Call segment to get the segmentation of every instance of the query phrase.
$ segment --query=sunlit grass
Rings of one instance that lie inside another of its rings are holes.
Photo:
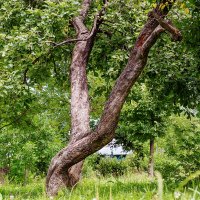
[[[174,191],[168,190],[166,186],[162,192],[162,186],[158,187],[159,184],[161,184],[161,175],[156,176],[159,177],[157,182],[157,179],[151,180],[148,178],[147,174],[143,173],[136,173],[132,174],[130,173],[123,176],[117,178],[112,176],[110,177],[102,177],[92,174],[91,176],[85,177],[82,180],[73,190],[68,190],[64,189],[60,191],[58,197],[53,199],[66,200],[94,200],[92,199],[101,200],[162,200],[175,200]],[[15,185],[11,183],[1,186],[0,192],[5,200],[9,200],[11,195],[13,195],[15,200],[46,200],[45,190],[44,185],[44,180],[38,180],[26,186]],[[182,191],[177,199],[186,200],[196,200],[200,199],[199,186]]]

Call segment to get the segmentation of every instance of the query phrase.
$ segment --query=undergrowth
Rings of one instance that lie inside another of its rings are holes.
[[[58,197],[53,199],[60,200],[123,200],[172,200],[176,199],[185,200],[196,200],[200,199],[200,184],[193,185],[185,187],[180,190],[174,190],[170,188],[164,183],[163,183],[161,175],[158,172],[155,179],[149,179],[146,173],[130,173],[117,177],[109,176],[111,177],[105,177],[99,176],[94,173],[89,176],[83,177],[82,181],[78,184],[76,188],[69,190],[64,189],[58,193]],[[0,187],[0,192],[3,200],[9,200],[13,195],[15,200],[44,200],[48,199],[45,193],[44,180],[37,180],[25,186],[8,183],[5,184]]]

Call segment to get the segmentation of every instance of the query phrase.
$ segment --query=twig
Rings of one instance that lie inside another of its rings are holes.
[[[47,43],[49,43],[53,44],[53,48],[55,48],[59,46],[64,45],[68,43],[76,42],[81,41],[86,41],[88,38],[84,39],[68,39],[62,42],[58,43],[51,41],[47,41]]]

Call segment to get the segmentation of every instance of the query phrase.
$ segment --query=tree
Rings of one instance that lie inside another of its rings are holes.
[[[126,104],[122,112],[120,119],[119,127],[117,131],[117,142],[122,143],[125,148],[134,150],[136,156],[138,156],[136,161],[139,169],[140,160],[142,159],[143,155],[142,151],[144,139],[149,139],[150,135],[154,136],[156,134],[156,137],[164,134],[164,129],[163,129],[165,118],[173,113],[184,113],[189,117],[194,116],[194,109],[198,110],[199,100],[199,61],[197,57],[199,47],[195,44],[198,44],[199,38],[196,34],[198,27],[196,24],[198,20],[197,18],[198,2],[196,2],[196,5],[189,6],[190,14],[185,13],[188,9],[184,3],[182,5],[186,11],[173,9],[171,13],[176,22],[176,24],[184,30],[184,37],[182,43],[171,43],[174,45],[171,45],[168,37],[164,36],[160,38],[151,50],[149,55],[147,67],[145,69],[143,74],[140,78],[138,87],[137,85],[126,100]],[[150,123],[150,111],[158,117],[160,114],[160,119],[157,125],[160,124],[157,129],[158,130],[157,135],[155,131],[150,132],[154,126]],[[145,92],[142,89],[142,85],[149,89],[148,90],[149,102],[145,101],[143,96]],[[179,18],[177,20],[176,18],[178,14]]]
[[[1,134],[0,141],[1,148],[0,153],[2,158],[1,163],[3,167],[8,165],[10,167],[9,176],[12,180],[18,181],[23,180],[24,166],[28,164],[25,162],[26,154],[32,148],[34,157],[36,157],[28,167],[29,171],[37,173],[45,173],[51,158],[59,149],[63,148],[68,137],[69,127],[69,94],[67,90],[70,87],[67,81],[68,73],[67,63],[69,62],[66,58],[69,50],[64,51],[62,48],[51,54],[52,49],[48,42],[51,38],[63,39],[68,33],[66,27],[71,19],[70,14],[75,13],[74,1],[63,2],[59,4],[51,1],[42,1],[35,9],[28,5],[23,0],[11,1],[0,1],[1,24],[0,31],[0,90],[0,130]],[[24,147],[27,151],[21,151]],[[64,53],[65,59],[62,59]]]
[[[116,135],[117,143],[121,143],[125,149],[134,151],[138,157],[138,164],[137,168],[139,169],[140,162],[144,155],[142,150],[144,142],[149,141],[149,165],[148,172],[150,177],[154,177],[154,147],[155,139],[164,135],[166,127],[166,118],[170,113],[169,109],[163,101],[160,101],[154,96],[150,93],[150,89],[143,83],[136,85],[134,89],[129,95],[127,102],[122,111],[119,124]]]
[[[115,131],[118,121],[121,109],[128,94],[131,88],[141,73],[146,63],[148,54],[150,49],[165,29],[171,33],[174,40],[181,41],[181,33],[175,28],[170,23],[163,19],[168,12],[172,5],[171,1],[162,1],[148,14],[148,19],[136,41],[135,45],[130,54],[127,66],[125,68],[119,76],[106,104],[98,125],[94,131],[89,131],[89,113],[88,94],[86,76],[85,70],[87,62],[92,46],[94,38],[102,21],[101,16],[104,12],[105,7],[109,4],[106,2],[102,9],[94,20],[94,25],[91,31],[89,32],[84,23],[91,5],[91,0],[84,0],[82,3],[82,7],[78,17],[75,17],[73,21],[73,25],[77,32],[77,42],[74,49],[71,67],[71,88],[72,132],[71,140],[67,147],[61,150],[52,160],[49,169],[46,182],[47,191],[48,195],[56,195],[59,188],[64,185],[68,185],[68,181],[70,180],[70,168],[77,163],[81,165],[80,163],[84,158],[93,153],[105,145],[113,139]],[[66,40],[65,43],[66,43],[72,40]],[[86,115],[83,116],[83,111]],[[82,120],[85,123],[82,125]]]
[[[38,102],[33,103],[30,105],[31,109],[29,109],[26,115],[21,120],[15,121],[10,125],[5,127],[1,130],[0,139],[0,152],[1,158],[0,166],[3,167],[7,166],[9,168],[9,172],[8,176],[13,182],[22,183],[27,182],[24,177],[28,178],[26,174],[32,175],[37,174],[43,175],[46,174],[46,170],[52,157],[57,151],[65,146],[67,140],[66,135],[69,131],[69,125],[66,121],[66,117],[69,112],[68,103],[66,103],[67,98],[63,92],[60,95],[58,89],[56,92],[52,91],[52,88],[46,88],[46,90],[41,93],[36,95]]]
[[[1,103],[2,116],[1,125],[2,131],[6,127],[17,124],[19,121],[26,120],[27,116],[31,116],[32,110],[37,111],[32,105],[38,105],[37,98],[37,94],[42,92],[49,88],[49,84],[56,89],[61,85],[62,91],[68,89],[67,78],[71,75],[71,113],[72,117],[71,124],[71,140],[68,146],[55,156],[52,160],[47,178],[47,191],[49,195],[55,195],[61,185],[74,185],[79,178],[80,170],[74,171],[71,167],[109,142],[113,138],[118,121],[121,109],[128,94],[131,88],[141,73],[146,63],[149,50],[159,37],[162,32],[166,29],[172,34],[174,39],[181,40],[180,32],[164,19],[164,18],[174,2],[163,0],[149,13],[147,21],[137,39],[134,48],[131,50],[128,63],[118,79],[107,102],[99,122],[95,130],[89,130],[89,102],[87,85],[86,68],[87,63],[97,34],[104,32],[107,37],[111,34],[106,30],[101,30],[100,27],[109,15],[105,15],[106,7],[110,11],[115,8],[114,12],[124,4],[130,4],[134,3],[130,1],[124,2],[119,1],[113,2],[93,2],[89,0],[82,1],[82,7],[79,14],[77,10],[78,1],[71,0],[71,1],[56,3],[56,1],[35,1],[32,5],[32,1],[12,0],[6,2],[1,0],[2,23],[1,30],[1,59],[3,75],[1,81],[2,88]],[[72,42],[76,42],[71,60],[71,51],[73,47]],[[71,74],[69,74],[67,66],[71,63]],[[92,16],[95,11],[97,14],[94,21]],[[77,38],[74,38],[74,30],[77,30]],[[10,104],[6,104],[4,100],[9,100]],[[79,163],[77,168],[81,169],[81,163]],[[63,47],[64,44],[68,44],[68,48]],[[73,38],[67,39],[62,42],[63,38]],[[51,82],[54,77],[56,81]],[[90,30],[86,27],[92,27]],[[15,9],[12,8],[14,3]],[[53,94],[57,94],[56,90]],[[41,106],[45,109],[45,105]]]

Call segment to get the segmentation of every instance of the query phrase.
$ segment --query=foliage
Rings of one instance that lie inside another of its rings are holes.
[[[117,160],[117,158],[101,158],[99,162],[95,167],[95,168],[101,175],[106,176],[118,176],[122,175],[126,172],[128,167],[127,163],[123,160]]]
[[[66,63],[70,62],[63,57],[64,53],[67,57],[69,50],[58,49],[54,53],[49,41],[59,41],[70,35],[69,23],[73,15],[76,11],[74,4],[77,5],[77,2],[71,1],[59,3],[49,1],[45,1],[34,9],[28,6],[21,0],[12,0],[10,1],[0,1],[0,7],[1,17],[0,36],[1,40],[0,45],[0,65],[2,74],[1,75],[0,87],[2,92],[0,97],[1,119],[0,123],[2,127],[19,120],[25,116],[30,109],[36,111],[40,109],[38,103],[38,93],[42,93],[45,89],[45,88],[61,84],[66,88],[68,83],[62,83],[68,78]]]
[[[49,164],[51,158],[59,149],[63,147],[63,145],[60,139],[60,135],[55,136],[53,131],[51,132],[43,127],[38,131],[39,129],[33,130],[34,126],[29,129],[22,130],[14,129],[8,130],[4,130],[3,134],[1,134],[0,139],[0,143],[1,149],[0,154],[2,159],[0,165],[2,167],[8,166],[10,170],[9,173],[9,178],[13,181],[24,183],[26,178],[26,173],[29,172],[29,176],[36,173],[41,174],[46,173],[46,169]]]
[[[199,140],[199,118],[193,118],[189,119],[182,114],[181,116],[171,116],[166,122],[165,136],[156,138],[155,155],[155,170],[159,171],[162,175],[165,181],[170,187],[175,185],[187,177],[191,174],[199,170],[200,161],[199,155],[200,151]],[[139,143],[135,142],[135,147],[139,146],[138,151],[134,151],[133,155],[128,156],[126,159],[129,159],[129,166],[134,166],[141,171],[147,171],[147,168],[149,160],[149,145],[147,142]],[[140,153],[138,157],[138,152]]]
[[[190,121],[184,117],[183,116],[178,118],[174,117],[172,117],[172,125],[169,129],[169,131],[166,138],[166,144],[165,148],[166,154],[178,161],[179,163],[177,170],[174,171],[174,176],[178,176],[177,181],[179,176],[180,181],[181,180],[193,173],[199,170],[200,160],[199,154],[200,150],[200,145],[199,147],[200,141],[200,132],[199,120],[198,118],[194,118]]]
[[[143,148],[144,146],[144,142],[150,140],[163,136],[165,134],[166,124],[166,119],[170,112],[163,102],[159,100],[149,92],[149,88],[144,84],[138,84],[131,93],[128,99],[126,104],[123,109],[121,114],[120,121],[117,131],[116,138],[118,143],[122,144],[125,149],[130,150],[134,150],[135,154],[135,161],[137,164],[139,170],[141,161],[144,157],[144,152]]]
[[[1,160],[0,167],[8,166],[10,169],[9,176],[13,181],[24,182],[26,170],[32,175],[39,174],[46,174],[46,170],[51,158],[59,149],[63,147],[68,137],[70,119],[69,121],[68,81],[66,81],[68,76],[66,64],[71,60],[67,60],[63,57],[64,53],[68,57],[69,53],[69,49],[65,50],[61,48],[54,51],[51,45],[48,41],[61,41],[64,37],[69,37],[70,33],[69,23],[77,9],[78,2],[71,1],[59,3],[48,1],[42,2],[33,8],[31,5],[27,6],[26,2],[20,0],[0,1],[1,22],[0,31],[0,67],[1,71],[0,88],[1,92],[0,97],[0,129],[1,133],[0,138],[1,151],[0,149]]]
[[[194,113],[189,110],[198,108],[200,98],[199,95],[200,88],[199,87],[200,74],[199,67],[199,61],[198,57],[200,48],[198,44],[200,39],[199,34],[195,34],[199,31],[199,26],[196,24],[199,24],[199,1],[195,1],[192,3],[188,3],[186,7],[191,11],[190,14],[185,14],[182,10],[178,9],[173,9],[169,17],[173,19],[173,23],[175,23],[180,29],[183,35],[183,40],[181,43],[177,43],[171,42],[168,36],[161,37],[151,50],[149,57],[148,64],[145,70],[145,82],[148,86],[150,90],[152,95],[155,96],[163,102],[170,108],[174,110],[174,112],[179,113],[183,111],[189,116],[194,116]],[[184,111],[181,106],[182,106],[186,109]]]
[[[162,36],[150,52],[148,63],[143,75],[139,81],[138,85],[134,87],[127,100],[122,112],[116,138],[118,142],[122,144],[127,149],[134,149],[137,157],[135,161],[140,169],[142,166],[142,160],[145,156],[144,147],[144,141],[152,138],[156,138],[169,133],[166,130],[166,126],[168,126],[167,117],[174,113],[180,113],[184,112],[189,118],[196,115],[200,100],[199,91],[200,79],[198,54],[199,50],[199,46],[197,44],[199,40],[198,36],[196,36],[197,25],[199,18],[197,20],[197,11],[199,8],[190,3],[182,7],[185,9],[190,9],[191,13],[187,15],[184,10],[174,9],[173,10],[169,17],[174,19],[174,23],[178,24],[184,35],[183,43],[175,43],[171,42],[168,36]],[[181,168],[181,163],[175,159],[175,162],[170,162],[171,157],[167,157],[166,160],[161,159],[161,164],[157,167],[163,172],[167,171],[171,168],[176,168],[179,162],[179,168]],[[181,176],[178,175],[183,169],[179,169],[177,173],[177,178]],[[190,45],[195,41],[194,48]],[[151,120],[152,116],[156,120]],[[166,173],[166,175],[170,175],[170,173]]]

